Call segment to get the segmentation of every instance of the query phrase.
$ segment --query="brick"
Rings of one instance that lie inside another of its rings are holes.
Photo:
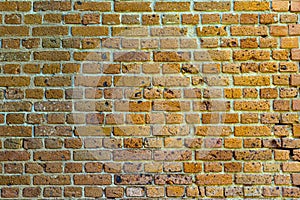
[[[80,24],[81,22],[81,16],[78,14],[68,14],[64,16],[63,17],[63,18],[66,24]]]
[[[226,187],[225,190],[225,196],[228,197],[236,197],[243,196],[243,189],[239,187]]]
[[[239,61],[256,60],[269,60],[270,56],[270,52],[263,50],[238,50],[233,52],[233,59]]]
[[[233,183],[233,176],[228,174],[213,174],[215,175],[209,174],[210,175],[206,174],[208,175],[196,175],[196,184],[199,185],[228,185]]]
[[[100,15],[98,14],[87,14],[83,15],[82,25],[83,24],[85,25],[90,24],[100,24]]]
[[[290,175],[286,176],[288,175],[276,175],[275,177],[274,175],[274,180],[275,184],[280,185],[288,185],[290,182]]]
[[[268,37],[270,38],[260,38],[260,47],[263,48],[276,48],[278,45],[277,39],[272,37]]]
[[[144,188],[127,188],[126,191],[126,195],[130,197],[140,197],[144,196]]]
[[[288,14],[284,15],[281,15],[280,17],[280,21],[284,23],[293,23],[297,21],[298,20],[298,16],[294,14]]]
[[[206,188],[206,196],[211,197],[223,197],[224,193],[224,192],[223,188],[209,186],[207,187]]]
[[[192,182],[192,177],[189,175],[182,175],[176,174],[178,175],[169,175],[171,176],[163,175],[158,175],[154,177],[154,180],[157,185],[174,184],[179,184],[184,185],[191,184]]]
[[[114,10],[117,12],[150,12],[152,11],[151,6],[151,2],[116,2],[114,5]]]
[[[191,14],[183,14],[182,17],[182,23],[185,24],[191,24],[195,25],[199,23],[200,16],[196,14],[195,15]]]
[[[272,3],[272,9],[277,12],[281,12],[288,11],[289,9],[289,2],[287,1],[275,1],[273,2]]]
[[[75,150],[73,154],[74,160],[80,161],[89,160],[93,161],[102,160],[110,160],[111,156],[111,153],[107,151],[91,150]]]
[[[187,34],[187,28],[182,28],[171,26],[167,27],[159,28],[154,28],[154,27],[150,29],[151,36],[159,36],[163,37],[168,36],[183,36]]]
[[[269,2],[265,1],[260,2],[246,1],[236,1],[238,2],[234,2],[234,10],[237,11],[262,11],[269,10],[270,6]]]
[[[131,37],[135,37],[139,36],[140,37],[149,35],[148,34],[148,30],[144,27],[113,27],[112,30],[112,36],[118,36]]]
[[[226,14],[226,13],[222,15],[222,24],[238,24],[239,22],[239,16],[236,14]]]
[[[197,35],[198,36],[204,37],[209,36],[227,36],[226,27],[227,26],[220,26],[222,27],[214,26],[201,26],[203,27],[199,27],[196,29]]]
[[[150,60],[150,53],[144,52],[118,52],[113,54],[114,60],[116,62],[145,62]]]
[[[52,26],[48,26],[46,27],[34,27],[32,30],[32,35],[35,36],[45,36],[49,35],[54,36],[59,36],[68,35],[68,28],[66,27]]]
[[[141,174],[137,175],[131,174],[121,174],[123,175],[119,175],[115,176],[114,183],[117,185],[141,185],[148,184],[153,181],[153,177],[150,175]]]
[[[66,175],[59,175],[54,177],[42,175],[38,175],[33,177],[33,184],[36,185],[69,185],[70,183],[70,177]]]
[[[282,190],[282,196],[285,197],[298,197],[300,196],[300,192],[299,188],[293,187],[283,187]]]
[[[253,160],[271,160],[272,156],[272,151],[270,150],[245,150],[241,151],[236,151],[234,152],[234,156],[236,160],[248,160],[246,161]]]
[[[174,162],[166,162],[165,164],[164,162],[163,171],[166,172],[181,172],[182,170],[182,164]],[[159,181],[165,182],[165,180],[164,179],[168,177],[165,176],[156,176],[155,179],[159,180],[156,182],[161,182]],[[180,177],[177,178],[180,179],[181,175]]]
[[[70,56],[69,52],[63,51],[42,51],[40,52],[34,52],[34,59],[37,60],[41,60],[58,61],[65,61],[70,60]]]
[[[262,26],[258,26],[244,25],[242,26],[234,26],[230,27],[230,31],[232,36],[261,36],[268,35],[268,27],[263,25]]]
[[[17,188],[12,187],[10,188],[3,187],[1,192],[1,196],[4,198],[17,198],[19,195],[19,189]]]
[[[41,193],[41,188],[37,187],[27,187],[23,189],[22,194],[24,197],[38,197]]]
[[[278,18],[277,14],[263,14],[259,17],[261,17],[260,19],[260,23],[265,24],[270,24],[278,22]]]
[[[151,151],[147,150],[117,150],[113,152],[113,156],[114,160],[118,161],[139,160],[150,160],[151,158]]]
[[[194,6],[194,10],[201,11],[229,11],[230,9],[230,5],[232,4],[228,1],[222,2],[213,1],[211,2],[195,2]]]
[[[169,197],[181,197],[185,194],[184,193],[185,190],[183,186],[167,186],[166,190],[168,198]]]
[[[110,53],[104,52],[74,52],[74,59],[78,61],[103,61],[108,60],[109,54]]]
[[[299,12],[300,10],[300,3],[296,1],[291,1],[291,9],[289,9],[293,12]]]
[[[0,26],[0,35],[1,37],[10,36],[25,36],[29,35],[29,29],[28,27],[18,26]]]
[[[103,189],[99,187],[85,187],[84,189],[84,193],[86,197],[91,197],[95,198],[102,197],[103,195]]]
[[[270,29],[270,35],[273,36],[287,36],[288,34],[288,27],[286,26],[271,26]]]
[[[270,84],[270,78],[266,76],[234,76],[234,83],[235,85],[250,86],[256,85],[257,86],[266,86]]]
[[[39,151],[34,153],[34,160],[49,161],[54,161],[65,160],[69,160],[70,158],[70,152],[68,151]]]
[[[108,187],[105,189],[105,193],[106,197],[111,198],[118,198],[123,197],[124,193],[124,188],[116,187]]]
[[[282,38],[281,41],[281,48],[297,48],[299,47],[298,42],[298,38],[292,37],[284,37],[286,38]]]
[[[282,142],[283,144],[281,145],[285,148],[296,148],[300,145],[299,141],[300,142],[298,139],[283,139]]]
[[[243,24],[257,24],[258,22],[258,15],[256,14],[241,14],[240,19],[240,23]],[[261,17],[262,19],[262,16]]]
[[[64,197],[81,197],[82,195],[82,189],[79,187],[67,187],[65,188],[64,189]]]
[[[204,172],[221,172],[222,170],[222,164],[218,162],[214,163],[216,162],[207,162],[209,163],[205,163],[204,166]]]
[[[120,24],[120,15],[118,14],[103,14],[102,17],[102,23],[106,25],[116,24]]]
[[[196,160],[214,160],[212,161],[221,160],[231,160],[232,156],[232,151],[228,150],[198,150],[200,151],[196,151],[196,155],[195,156]]]
[[[19,62],[28,61],[30,56],[30,54],[26,52],[4,52],[0,53],[0,62],[4,62],[19,61]],[[16,77],[10,77],[11,79]]]
[[[22,140],[20,139],[6,139],[4,142],[4,148],[9,149],[20,149],[22,146]],[[25,138],[24,141],[26,140]]]
[[[110,2],[90,2],[76,1],[74,7],[75,10],[84,11],[102,11],[100,12],[110,11],[111,9]]]
[[[265,126],[254,126],[256,127],[250,126],[238,126],[236,127],[234,132],[235,136],[269,136],[271,135],[271,131],[269,127]]]
[[[89,174],[85,175],[74,175],[74,184],[77,185],[96,185],[94,184],[101,185],[109,185],[113,182],[112,181],[111,175],[105,174]]]
[[[186,52],[154,52],[154,61],[157,62],[180,62],[189,61],[191,56],[190,53]]]
[[[61,197],[62,195],[62,189],[59,187],[45,187],[43,191],[43,195],[46,197]]]
[[[243,146],[247,148],[255,148],[262,147],[262,144],[261,139],[257,138],[248,138],[244,139],[244,144]]]
[[[107,36],[108,34],[108,27],[104,26],[88,26],[84,27],[72,27],[72,35],[75,36]]]
[[[242,184],[246,183],[250,185],[267,185],[272,183],[272,176],[270,175],[246,175],[242,174],[244,175],[237,175],[235,176],[236,180],[235,180],[237,184]]]
[[[154,10],[160,12],[164,12],[168,11],[172,12],[177,11],[189,11],[190,9],[190,3],[188,2],[156,2],[155,5]]]
[[[50,134],[54,136],[56,135],[57,136],[61,135],[62,136],[71,136],[68,134],[70,134],[72,130],[71,127],[63,126],[55,126],[57,127],[51,126],[36,126],[34,129],[35,135],[40,136],[49,136]],[[47,146],[49,143],[49,148],[61,148],[62,146],[62,140],[58,139],[49,139],[45,140]],[[48,146],[47,147],[48,149]]]
[[[127,15],[122,15],[121,22],[123,24],[133,25],[136,24],[134,25],[140,24],[140,19],[139,15],[133,14],[135,15],[125,14]]]
[[[158,150],[153,152],[154,160],[167,160],[169,161],[174,160],[180,161],[187,160],[191,160],[191,151],[185,150],[187,151],[177,151],[177,154],[172,154],[172,151],[162,151]]]
[[[30,183],[30,177],[28,176],[19,176],[15,175],[9,176],[1,175],[0,178],[0,185],[29,185]]]

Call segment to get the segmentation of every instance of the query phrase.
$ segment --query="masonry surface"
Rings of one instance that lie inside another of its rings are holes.
[[[25,199],[97,199],[115,198],[120,199],[220,199],[300,199],[300,126],[299,121],[300,101],[299,96],[300,76],[299,71],[300,1],[277,0],[269,1],[235,1],[231,0],[209,1],[102,1],[0,1],[0,194],[0,198]]]

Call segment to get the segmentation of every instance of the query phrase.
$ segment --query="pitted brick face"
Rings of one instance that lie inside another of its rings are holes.
[[[299,93],[300,79],[299,70],[300,52],[299,45],[300,27],[299,20],[300,0],[218,0],[138,1],[134,0],[124,1],[51,1],[29,0],[0,2],[0,198],[11,199],[70,199],[107,199],[111,198],[122,199],[203,199],[255,199],[300,199],[300,169],[300,131],[299,116],[300,106]]]

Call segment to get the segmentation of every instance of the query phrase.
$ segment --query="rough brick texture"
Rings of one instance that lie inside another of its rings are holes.
[[[299,39],[300,35],[300,0],[164,0],[160,1],[136,0],[43,1],[39,0],[15,1],[0,1],[0,199],[300,199],[300,123],[299,119],[300,103],[299,97],[300,79],[299,69],[300,53]]]

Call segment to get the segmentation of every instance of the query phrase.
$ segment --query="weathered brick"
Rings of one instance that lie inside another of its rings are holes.
[[[111,175],[105,174],[88,174],[84,175],[74,175],[73,180],[74,178],[74,184],[77,185],[96,185],[94,184],[101,185],[110,185],[112,183],[112,179]]]
[[[11,176],[1,175],[0,178],[0,185],[30,185],[30,177],[28,176],[19,176],[15,175]]]
[[[210,175],[206,174],[208,175],[196,175],[196,184],[199,185],[229,185],[233,183],[233,176],[228,174],[218,174]]]
[[[237,11],[262,11],[269,10],[270,6],[270,3],[266,1],[257,2],[249,1],[236,1],[238,2],[234,2],[234,10]]]
[[[160,37],[169,36],[183,36],[187,34],[187,28],[182,28],[171,26],[167,26],[169,27],[157,28],[152,27],[150,31],[152,37],[153,36],[162,36]]]
[[[187,185],[192,183],[192,177],[189,175],[185,175],[175,174],[173,175],[156,175],[154,178],[154,180],[155,184],[160,185],[170,184],[174,184]]]
[[[70,177],[66,175],[59,175],[54,177],[50,176],[40,175],[38,175],[33,177],[33,184],[36,185],[69,185],[70,183]]]
[[[75,10],[84,11],[99,11],[103,12],[112,10],[111,9],[111,5],[110,2],[92,2],[76,1],[74,7]]]
[[[151,2],[116,2],[114,5],[114,10],[117,12],[150,12],[152,11],[151,6]]]
[[[167,186],[166,191],[168,197],[181,197],[185,194],[184,193],[185,190],[183,186]]]
[[[154,160],[170,161],[172,160],[176,161],[191,160],[192,154],[191,154],[192,152],[187,150],[185,151],[178,151],[175,153],[171,151],[165,150],[167,151],[163,151],[157,150],[158,151],[154,151],[153,154]]]
[[[170,12],[179,11],[189,11],[190,9],[190,3],[188,2],[156,2],[154,7],[155,11],[161,12],[172,11]]]
[[[261,36],[268,35],[268,27],[263,25],[261,26],[254,26],[248,25],[245,25],[241,26],[234,26],[230,27],[230,31],[232,36]]]
[[[211,1],[213,2],[195,2],[194,5],[194,9],[198,11],[229,11],[230,9],[231,2],[227,1],[223,2]]]
[[[231,160],[232,156],[232,151],[228,150],[198,150],[200,151],[196,151],[195,159],[198,160],[214,160],[212,161],[221,160]]]
[[[252,175],[236,175],[235,177],[235,181],[237,184],[241,184],[258,185],[268,185],[272,183],[272,176],[270,175],[254,175],[250,174]]]
[[[196,29],[197,33],[197,35],[202,37],[211,36],[227,36],[226,27],[227,26],[202,26],[204,27],[199,27]]]
[[[272,151],[270,150],[242,150],[240,151],[236,151],[234,152],[234,156],[236,160],[271,160],[272,156]]]
[[[120,174],[115,176],[114,183],[117,185],[142,185],[151,183],[153,180],[153,179],[152,175],[142,174],[137,175],[131,174]]]
[[[84,27],[72,27],[72,35],[75,36],[107,36],[108,34],[108,27],[102,26],[88,26]]]

